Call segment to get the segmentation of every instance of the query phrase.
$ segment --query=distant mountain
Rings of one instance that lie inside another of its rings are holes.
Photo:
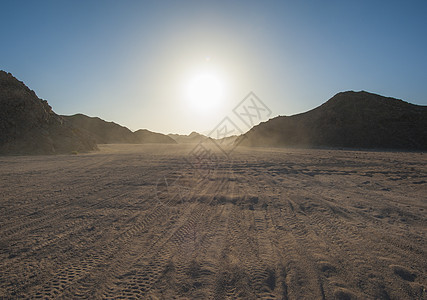
[[[148,130],[144,129],[141,129],[136,131],[135,130],[134,134],[139,142],[144,143],[155,143],[170,144],[174,144],[178,143],[175,140],[168,136],[163,134],[152,132]]]
[[[46,101],[38,98],[34,91],[30,90],[23,82],[17,80],[12,74],[0,70],[0,154],[47,154],[70,153],[74,151],[82,152],[97,149],[95,142],[89,135],[65,122],[63,118],[55,113]]]
[[[427,106],[414,105],[397,99],[381,96],[363,91],[359,92],[348,91],[337,94],[321,106],[307,112],[291,116],[281,116],[271,119],[256,126],[239,138],[236,142],[246,146],[285,146],[308,147],[337,147],[362,148],[427,150]]]
[[[240,137],[236,135],[226,137],[219,139],[215,139],[196,132],[192,132],[192,133],[188,135],[172,134],[168,134],[168,136],[174,139],[178,144],[197,143],[206,142],[208,138],[209,139],[211,140],[215,140],[218,145],[222,145],[223,146],[228,145],[232,145],[236,142],[235,141]]]
[[[143,129],[133,132],[125,127],[113,122],[108,122],[97,117],[90,117],[83,114],[77,114],[75,115],[62,117],[75,127],[90,134],[98,144],[127,143],[135,144],[146,143],[177,143],[171,138],[162,134],[153,132]]]
[[[77,114],[70,116],[61,116],[66,120],[75,127],[79,128],[88,132],[91,134],[98,144],[123,143],[136,143],[136,139],[132,131],[127,128],[113,122],[108,122],[97,117],[90,117],[83,114]]]
[[[178,144],[191,143],[197,143],[205,141],[208,137],[205,136],[196,132],[192,132],[192,133],[188,135],[172,134],[168,134],[168,136],[175,140]]]

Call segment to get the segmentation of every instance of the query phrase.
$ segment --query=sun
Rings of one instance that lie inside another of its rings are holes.
[[[194,76],[189,82],[187,88],[187,95],[191,108],[198,111],[203,112],[208,112],[217,109],[221,104],[223,100],[224,96],[224,84],[220,78],[216,74],[212,73],[201,73]]]

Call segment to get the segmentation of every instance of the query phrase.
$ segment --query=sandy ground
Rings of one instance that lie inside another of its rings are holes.
[[[0,298],[74,298],[213,299],[426,299],[427,273],[427,153],[414,153],[344,151],[334,150],[256,149],[238,148],[227,158],[219,158],[207,168],[190,164],[187,159],[194,145],[104,145],[100,152],[80,155],[0,157]]]

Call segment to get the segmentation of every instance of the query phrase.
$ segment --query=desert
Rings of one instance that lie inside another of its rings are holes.
[[[138,145],[99,145],[100,151],[76,155],[0,156],[1,207],[0,243],[1,247],[0,298],[181,299],[422,299],[426,297],[426,209],[427,161],[423,152],[364,151],[323,149],[236,148],[229,157],[219,156],[208,170],[190,165],[188,157],[194,145]]]
[[[184,0],[141,1],[129,0],[43,1],[0,1],[0,299],[31,299],[274,300],[427,300],[427,33],[427,1],[356,1],[228,0],[208,1]]]

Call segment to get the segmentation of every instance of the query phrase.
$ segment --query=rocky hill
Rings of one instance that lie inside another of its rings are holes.
[[[153,143],[172,144],[178,144],[175,140],[168,136],[163,134],[152,132],[148,130],[144,129],[142,129],[135,131],[134,134],[139,142],[142,143]]]
[[[205,136],[196,132],[193,132],[188,135],[174,134],[168,134],[168,136],[175,140],[178,144],[193,143],[199,143],[205,141],[208,137]]]
[[[321,106],[307,112],[291,116],[280,116],[255,126],[237,141],[240,145],[251,146],[285,146],[308,147],[329,147],[394,149],[427,150],[427,106],[414,105],[397,99],[381,96],[363,91],[359,92],[348,91],[337,94]]]
[[[97,117],[90,117],[83,114],[78,114],[70,116],[61,116],[73,126],[86,132],[93,137],[98,144],[129,143],[133,144],[148,143],[177,143],[171,138],[162,134],[153,132],[143,129],[133,132],[125,127],[113,122],[108,122]]]
[[[30,90],[23,82],[17,80],[12,74],[0,70],[0,154],[47,154],[70,153],[76,151],[80,152],[98,149],[92,138],[84,132],[76,128],[65,122],[63,118],[55,113],[46,101],[38,98],[34,91]]]
[[[75,127],[88,132],[95,139],[98,144],[123,143],[136,143],[136,139],[132,131],[127,128],[113,122],[108,122],[97,117],[90,117],[83,114],[76,114],[71,116],[61,116],[66,120]]]

